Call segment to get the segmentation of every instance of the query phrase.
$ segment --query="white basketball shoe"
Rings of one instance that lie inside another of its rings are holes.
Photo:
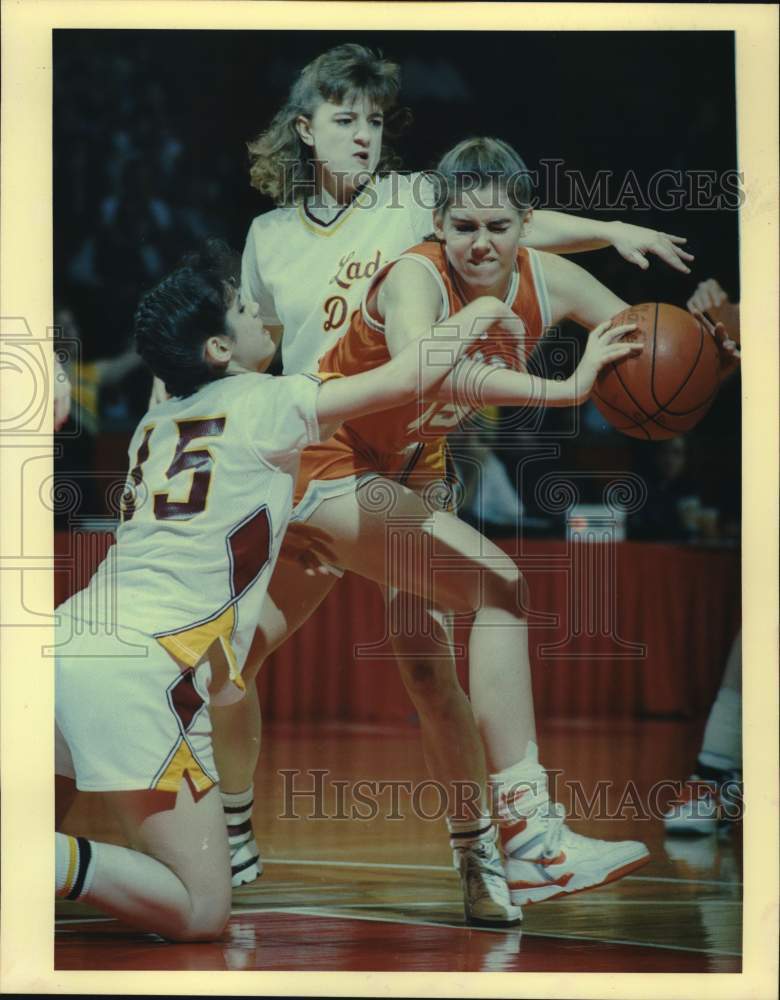
[[[699,766],[706,776],[693,774],[683,783],[679,796],[673,800],[664,815],[664,823],[667,833],[674,836],[685,835],[707,835],[721,831],[725,833],[742,815],[742,776],[740,771],[720,771]]]
[[[512,904],[519,905],[534,903],[601,886],[621,878],[649,861],[649,849],[638,841],[605,841],[577,834],[566,826],[564,806],[549,801],[546,773],[540,768],[535,781],[525,782],[500,797],[499,814],[502,818],[501,836],[505,857],[505,868]]]
[[[236,846],[230,845],[231,875],[231,887],[236,888],[254,881],[263,874],[263,865],[258,848],[253,836]]]

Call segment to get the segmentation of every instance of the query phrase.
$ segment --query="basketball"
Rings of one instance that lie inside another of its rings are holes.
[[[646,440],[668,439],[691,430],[707,412],[717,393],[720,381],[720,361],[718,348],[712,336],[696,318],[681,308],[665,303],[646,303],[630,307],[613,318],[613,324],[636,323],[637,329],[625,335],[621,340],[642,342],[645,349],[639,354],[608,365],[600,372],[593,390],[593,399],[600,412],[614,428],[629,436]]]

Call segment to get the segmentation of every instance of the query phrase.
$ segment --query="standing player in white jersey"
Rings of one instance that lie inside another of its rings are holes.
[[[207,940],[222,933],[230,909],[230,855],[211,744],[210,705],[228,704],[244,696],[242,669],[290,514],[301,449],[329,435],[343,420],[415,400],[437,388],[469,339],[512,315],[505,305],[487,297],[460,313],[449,330],[450,360],[442,359],[440,333],[431,352],[413,345],[382,369],[349,378],[303,375],[275,378],[263,374],[277,346],[258,316],[258,307],[236,290],[237,266],[224,246],[213,242],[203,254],[193,256],[141,300],[135,322],[138,349],[172,397],[143,417],[130,443],[130,468],[116,543],[89,583],[58,609],[56,676],[56,807],[58,829],[78,788],[105,795],[132,848],[56,833],[56,895],[85,901],[133,925],[174,940]]]
[[[280,207],[254,219],[248,235],[242,263],[242,286],[258,302],[264,322],[282,337],[284,372],[297,372],[312,366],[346,331],[367,285],[380,268],[432,232],[433,189],[425,175],[387,172],[392,158],[383,145],[384,117],[393,111],[400,87],[398,67],[361,46],[349,43],[326,52],[302,70],[287,100],[266,131],[250,144],[252,185],[275,200]],[[405,621],[422,623],[406,645],[394,644],[402,679],[420,718],[426,761],[433,776],[443,782],[479,779],[481,750],[469,704],[458,682],[451,659],[421,635],[438,627],[434,611],[410,595],[396,594],[394,612]],[[252,782],[260,746],[260,711],[254,687],[245,700],[221,720],[215,712],[216,748],[228,820],[235,833],[231,838],[235,886],[254,879],[263,870],[251,831]],[[605,223],[548,211],[537,211],[522,243],[546,250],[568,253],[613,245],[624,258],[644,268],[651,252],[682,272],[692,257],[680,247],[686,240],[619,222]],[[276,571],[279,593],[285,592],[284,564]]]

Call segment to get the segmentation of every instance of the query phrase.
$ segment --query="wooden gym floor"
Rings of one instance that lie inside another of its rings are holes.
[[[391,787],[382,792],[363,786],[363,805],[352,794],[356,780],[422,783],[426,777],[417,728],[328,724],[268,727],[256,780],[255,827],[266,867],[262,879],[233,893],[233,914],[222,942],[178,946],[134,931],[77,904],[57,903],[55,968],[61,970],[195,970],[511,972],[737,972],[741,971],[742,881],[741,837],[666,838],[661,821],[650,816],[653,786],[660,781],[678,781],[690,772],[702,726],[668,722],[557,722],[540,728],[541,760],[556,776],[556,798],[570,810],[578,794],[602,803],[601,815],[571,821],[576,831],[609,839],[643,839],[653,852],[649,864],[613,885],[525,908],[521,930],[501,931],[465,927],[457,877],[452,868],[444,823],[415,816],[408,793],[400,792],[394,807]],[[121,843],[121,835],[105,814],[99,795],[80,795],[65,824],[68,831]],[[301,818],[284,818],[287,791],[312,789],[314,780],[322,781],[321,818],[314,818],[311,797],[294,800]],[[418,797],[420,812],[436,813],[438,797],[429,789]],[[338,818],[356,806],[366,812],[374,802],[380,815],[370,819]]]

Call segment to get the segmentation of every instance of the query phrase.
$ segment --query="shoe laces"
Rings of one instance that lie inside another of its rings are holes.
[[[455,848],[461,851],[466,855],[476,860],[481,867],[492,867],[497,860],[500,867],[500,859],[495,844],[495,832],[491,830],[491,834],[482,837],[461,848]]]
[[[486,838],[462,850],[466,861],[466,876],[470,897],[474,899],[486,896],[494,897],[495,892],[503,894],[506,890],[506,879],[500,857],[493,841]]]

